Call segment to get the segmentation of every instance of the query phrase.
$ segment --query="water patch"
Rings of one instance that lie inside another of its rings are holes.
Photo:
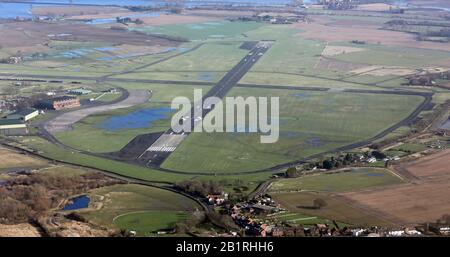
[[[117,22],[116,18],[99,18],[97,19],[93,19],[85,22],[86,24],[97,25],[112,23],[116,23]],[[129,18],[132,19],[148,17],[159,17],[161,13],[157,12],[152,12],[150,13],[139,13],[126,16],[120,16],[121,19]]]
[[[63,210],[76,210],[89,207],[90,199],[88,196],[84,195],[83,195],[81,196],[80,196],[70,199],[69,203],[66,204],[63,208]]]
[[[116,21],[116,19],[114,18],[97,18],[99,19],[94,19],[84,22],[87,24],[94,25],[98,25],[111,23],[115,23]]]
[[[439,128],[442,129],[446,130],[450,130],[450,119],[448,120],[442,124]]]
[[[212,82],[213,80],[214,79],[212,74],[210,73],[200,73],[198,77],[201,81],[205,81]]]
[[[96,60],[101,61],[111,61],[115,59],[116,59],[116,58],[108,56],[109,57],[102,57],[96,58]]]
[[[306,140],[305,141],[306,144],[312,147],[320,147],[324,145],[319,137],[312,137]]]
[[[280,134],[281,137],[290,138],[296,138],[300,136],[301,134],[300,132],[294,131],[281,131]]]
[[[106,47],[101,47],[95,48],[95,50],[103,52],[107,52],[116,50],[117,49],[116,47],[108,46]]]
[[[125,115],[115,116],[109,118],[97,126],[99,128],[104,129],[108,131],[115,131],[127,129],[132,129],[147,128],[152,126],[153,122],[168,118],[167,117],[172,110],[168,107],[161,107],[159,108],[155,108],[143,109],[135,111]]]
[[[302,92],[303,93],[297,93],[290,95],[300,99],[305,99],[310,97],[310,94]]]
[[[14,19],[18,17],[23,18],[32,18],[32,16],[29,4],[15,3],[0,3],[0,18],[7,19]]]
[[[85,56],[95,51],[93,49],[89,49],[81,48],[80,49],[76,49],[60,53],[60,54],[54,56],[57,58],[66,58],[71,59],[80,58]]]

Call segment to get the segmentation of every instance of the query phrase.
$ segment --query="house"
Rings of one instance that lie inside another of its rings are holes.
[[[406,232],[402,230],[398,230],[396,231],[388,231],[387,235],[391,237],[399,237],[404,235],[405,233]]]
[[[374,163],[378,160],[374,157],[372,157],[368,159],[367,162],[370,163]]]
[[[277,227],[273,228],[271,232],[272,232],[272,236],[275,237],[282,237],[284,234],[284,229],[281,227]]]
[[[221,205],[222,204],[228,199],[228,194],[226,193],[221,193],[223,194],[219,194],[213,195],[214,194],[207,195],[208,202],[211,204]]]
[[[254,209],[259,213],[270,213],[274,212],[279,208],[272,206],[265,205],[259,204],[254,204],[250,207]]]
[[[62,97],[57,97],[44,101],[39,104],[39,107],[45,109],[49,109],[58,110],[67,109],[79,107],[81,106],[79,97],[67,96],[60,96]]]
[[[12,56],[8,58],[8,64],[17,64],[21,62],[22,61],[22,57],[18,56]]]
[[[13,135],[24,135],[28,133],[28,129],[26,124],[21,120],[17,119],[0,119],[0,135],[4,135],[8,136]]]
[[[111,88],[106,90],[100,91],[103,93],[117,93],[118,92],[116,88]]]
[[[17,120],[21,120],[25,122],[39,115],[39,111],[35,109],[31,108],[27,108],[20,110],[8,115],[6,118],[8,119]]]
[[[68,92],[66,93],[73,95],[86,95],[92,93],[92,91],[87,89],[81,88],[77,89],[72,89],[68,90]]]

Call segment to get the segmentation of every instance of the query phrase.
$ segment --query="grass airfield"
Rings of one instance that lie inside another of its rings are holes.
[[[44,55],[27,58],[21,65],[0,64],[0,77],[9,77],[13,74],[52,76],[72,76],[91,88],[121,87],[128,90],[144,89],[153,91],[149,102],[141,105],[102,113],[88,117],[75,124],[74,130],[57,134],[56,138],[70,147],[93,153],[107,153],[119,150],[138,134],[164,131],[169,127],[170,115],[136,128],[108,130],[101,126],[108,119],[130,115],[141,110],[157,108],[167,108],[174,97],[185,96],[192,99],[194,89],[203,89],[203,94],[248,52],[240,47],[243,41],[276,40],[272,47],[239,83],[272,85],[276,88],[249,88],[235,87],[227,96],[280,96],[280,111],[281,129],[279,142],[269,145],[259,144],[259,134],[237,133],[233,134],[207,133],[193,134],[160,166],[173,172],[139,166],[60,148],[37,136],[17,138],[18,145],[52,159],[95,168],[120,175],[158,183],[174,183],[190,179],[228,181],[225,191],[233,193],[237,184],[246,185],[243,195],[249,194],[261,183],[270,179],[276,171],[253,173],[247,172],[266,169],[276,165],[297,160],[342,146],[370,138],[405,118],[423,101],[422,97],[414,96],[342,92],[347,89],[434,91],[434,103],[442,103],[449,98],[446,90],[433,90],[405,86],[405,72],[435,65],[444,65],[450,56],[448,51],[413,48],[373,43],[358,45],[350,43],[350,39],[338,42],[305,37],[305,29],[296,26],[220,21],[198,23],[142,26],[138,30],[145,33],[158,33],[187,38],[191,41],[172,48],[123,45],[116,45],[109,42],[83,42],[51,41]],[[400,185],[405,182],[386,169],[362,168],[348,172],[315,175],[298,178],[277,180],[269,190],[274,199],[287,209],[286,213],[275,215],[272,219],[305,226],[337,220],[339,225],[392,225],[375,214],[365,211],[338,197],[342,192]],[[92,191],[93,207],[82,212],[85,217],[94,222],[109,227],[136,231],[139,236],[152,236],[154,231],[167,228],[187,218],[190,212],[200,207],[189,199],[164,190],[135,185],[117,185]],[[277,89],[276,86],[331,88],[326,92]],[[315,198],[323,198],[329,204],[321,210],[310,208]],[[22,94],[30,94],[34,88],[56,86],[47,82],[18,90]],[[384,138],[391,138],[410,132],[410,127],[403,126]],[[64,88],[78,87],[70,84],[71,79],[65,79]],[[0,90],[7,88],[10,82],[0,81]],[[348,20],[350,17],[334,15],[334,20]],[[97,78],[106,76],[111,79],[97,84]],[[360,19],[365,21],[386,22],[369,17]],[[1,48],[0,56],[7,56],[9,49]],[[403,145],[409,149],[416,149],[416,145]],[[109,96],[102,101],[112,101],[114,96]]]
[[[88,52],[72,60],[79,63],[83,58],[97,61],[92,63],[107,65],[100,68],[91,69],[90,74],[107,74],[112,79],[110,84],[128,89],[148,89],[154,92],[148,104],[112,111],[88,117],[75,124],[74,130],[57,134],[56,139],[74,148],[95,153],[113,152],[119,150],[133,138],[140,134],[163,131],[167,129],[170,121],[170,114],[163,118],[152,122],[151,126],[111,131],[101,128],[101,124],[112,117],[124,116],[143,109],[169,107],[172,97],[181,96],[192,97],[193,89],[199,88],[206,92],[209,86],[196,86],[195,81],[214,83],[248,52],[239,48],[243,41],[267,39],[276,41],[273,46],[239,83],[311,87],[326,87],[334,90],[329,92],[318,92],[275,89],[251,89],[235,87],[228,96],[279,96],[281,104],[281,130],[279,142],[270,146],[259,144],[259,135],[242,133],[226,134],[193,134],[162,164],[162,168],[190,173],[236,173],[263,169],[302,158],[372,137],[410,114],[423,99],[417,96],[356,94],[337,92],[344,89],[386,90],[375,83],[392,77],[378,76],[376,80],[361,75],[345,79],[347,72],[340,70],[322,69],[318,64],[330,45],[323,41],[302,38],[302,31],[292,26],[285,26],[232,22],[214,24],[197,24],[163,25],[159,28],[148,29],[165,31],[172,36],[191,35],[192,42],[186,43],[170,51],[120,59],[101,59],[100,54],[111,54],[125,48],[83,44],[64,45],[60,42],[54,44],[56,49],[77,52],[74,47],[97,49],[95,53]],[[366,45],[352,47],[367,48],[361,51],[345,53],[335,47],[343,46],[350,47],[349,43],[336,44],[331,52],[333,60],[361,65],[361,61],[377,51],[391,53],[390,47]],[[402,52],[405,62],[397,59],[397,63],[389,63],[395,56],[389,57],[386,65],[403,65],[407,68],[415,68],[407,63],[414,63],[418,57],[405,48]],[[146,79],[165,81],[187,81],[195,85],[177,85],[139,82],[115,82],[114,79]],[[432,58],[448,58],[439,51],[429,50],[423,53]],[[226,32],[223,38],[214,37],[217,27]],[[371,59],[365,64],[371,66],[379,64],[383,59]],[[162,60],[152,65],[144,65],[158,60]],[[78,75],[86,76],[84,72],[79,71]],[[128,47],[128,55],[134,49]],[[400,84],[390,88],[402,88]],[[430,59],[423,59],[423,65]],[[59,73],[53,69],[53,75]],[[68,75],[65,70],[61,75]],[[203,33],[193,33],[197,30]]]

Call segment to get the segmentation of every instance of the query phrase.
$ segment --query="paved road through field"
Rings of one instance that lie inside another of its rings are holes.
[[[73,124],[90,115],[97,113],[118,109],[131,107],[140,104],[144,103],[148,101],[150,97],[150,93],[146,90],[133,90],[129,92],[129,96],[125,99],[116,103],[111,104],[107,104],[91,107],[79,109],[63,113],[50,120],[44,124],[44,129],[54,136],[54,133],[68,131],[73,129]]]

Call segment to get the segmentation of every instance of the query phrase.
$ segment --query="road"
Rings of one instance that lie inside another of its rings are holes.
[[[68,131],[72,129],[74,124],[84,118],[90,115],[97,113],[118,109],[130,107],[147,102],[151,94],[146,90],[134,90],[128,92],[128,97],[118,102],[78,109],[76,110],[65,112],[48,121],[44,125],[44,129],[53,135],[54,133]]]
[[[230,90],[236,85],[252,67],[264,54],[269,49],[273,42],[269,41],[263,41],[259,42],[254,42],[248,54],[239,61],[230,71],[226,73],[222,79],[205,94],[199,102],[194,103],[190,111],[182,116],[184,120],[180,120],[180,123],[186,123],[189,118],[191,126],[191,132],[197,125],[198,127],[206,115],[214,109],[214,107],[204,109],[202,103],[209,97],[216,97],[221,98],[225,97]],[[154,142],[151,142],[144,152],[141,153],[136,157],[137,163],[152,167],[159,167],[162,162],[179,146],[190,133],[189,131],[184,131],[182,128],[183,125],[178,125],[178,127],[170,128]]]

